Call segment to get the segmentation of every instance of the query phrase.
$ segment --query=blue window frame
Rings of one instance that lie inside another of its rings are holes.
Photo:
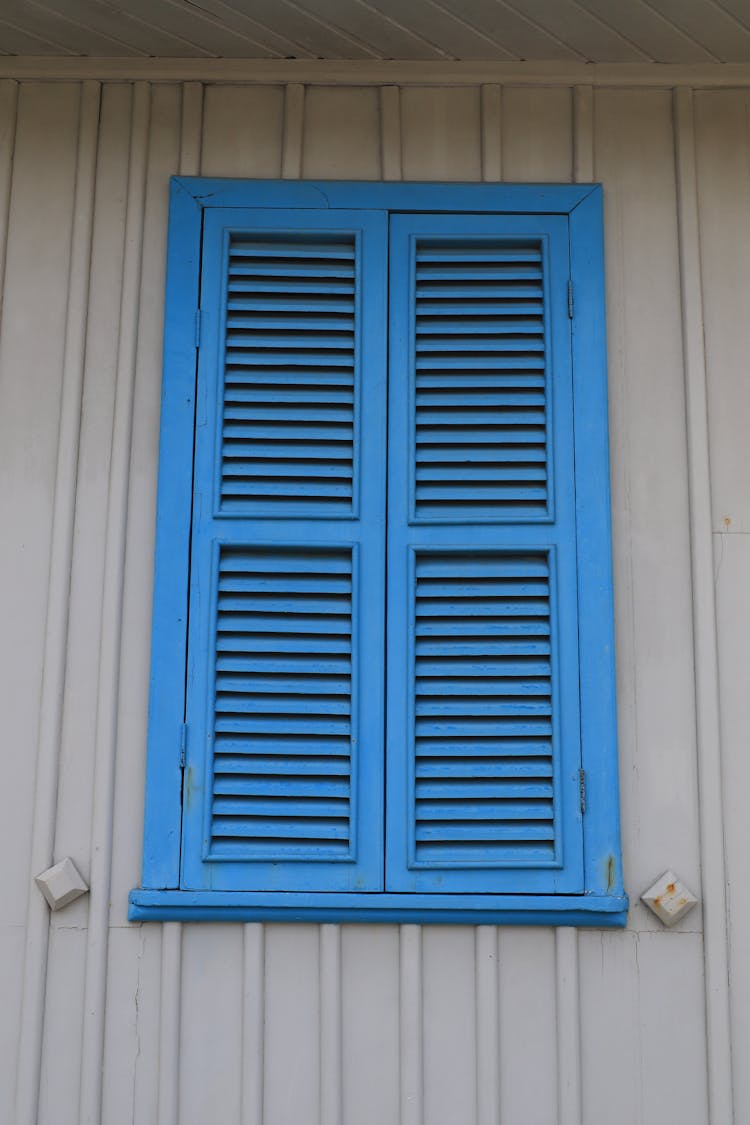
[[[130,895],[130,919],[273,919],[500,922],[616,926],[626,921],[619,846],[610,545],[601,193],[600,187],[256,182],[175,178],[171,195],[143,871],[143,886]]]

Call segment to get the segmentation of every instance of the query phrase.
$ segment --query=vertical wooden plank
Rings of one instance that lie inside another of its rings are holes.
[[[76,927],[51,927],[48,950],[50,967],[59,967],[57,971],[50,971],[47,975],[45,1002],[46,1009],[44,1023],[36,1125],[75,1125],[78,1121],[79,1099],[79,1078],[75,1045],[78,1039],[81,1022],[80,998],[83,993],[85,977],[85,946],[81,939],[81,931]],[[67,1011],[69,1016],[69,1024],[63,1025],[60,1016]]]
[[[706,1085],[705,1046],[705,1030],[703,1022],[702,941],[700,933],[661,932],[641,932],[638,936],[638,970],[641,1025],[641,1052],[639,1061],[643,1088],[643,1125],[661,1125],[666,1121],[679,1121],[687,1125],[716,1125],[732,1121],[732,1117],[710,1118]]]
[[[243,927],[229,923],[221,925],[184,925],[183,930],[180,1077],[179,1125],[203,1125],[207,1120],[238,1122],[240,1115],[242,1051],[241,1032],[243,1005],[241,982]]]
[[[617,648],[618,714],[624,865],[631,894],[631,918],[638,928],[655,929],[661,925],[636,897],[669,864],[698,892],[700,887],[696,777],[692,608],[685,411],[671,94],[660,91],[600,90],[596,93],[595,120],[596,175],[605,183],[605,209],[614,581]]]
[[[594,180],[594,122],[593,118],[594,106],[594,94],[592,86],[576,86],[573,92],[573,178],[575,183],[588,183]]]
[[[481,155],[482,151],[479,89],[470,87],[409,87],[401,90],[401,119],[403,154],[403,177],[408,180],[452,180],[469,181],[482,179]]]
[[[320,928],[320,1059],[321,1064],[320,1085],[320,1121],[326,1125],[341,1125],[342,1117],[342,1019],[341,996],[341,940],[339,925],[323,924]]]
[[[110,1125],[132,1125],[133,1121],[158,1122],[158,1088],[159,1030],[157,1009],[162,969],[160,927],[113,927],[110,936],[107,994],[108,1017],[105,1032],[105,1064],[102,1111],[102,1121]]]
[[[0,81],[0,310],[2,306],[2,291],[4,283],[9,213],[15,142],[17,108],[19,84],[14,81],[5,79]]]
[[[714,583],[705,350],[701,280],[693,100],[691,89],[675,90],[674,103],[677,150],[678,217],[680,245],[682,319],[687,425],[693,603],[693,612],[701,864],[703,888],[704,956],[709,1112],[710,1122],[732,1120],[733,1114],[724,843],[724,821]]]
[[[641,1070],[641,1021],[638,978],[638,934],[582,930],[579,935],[580,987],[582,1018],[582,1104],[584,1125],[634,1125],[643,1121]]]
[[[204,175],[258,178],[281,176],[282,167],[282,146],[284,115],[284,89],[280,87],[213,85],[205,89],[203,157],[201,166]]]
[[[96,697],[99,652],[90,639],[99,635],[101,624],[101,590],[103,573],[118,334],[127,195],[128,145],[133,95],[128,85],[105,85],[102,89],[90,273],[89,302],[77,472],[74,544],[68,608],[69,616],[64,715],[61,743],[55,845],[59,854],[69,854],[87,867],[91,825],[88,816],[81,816],[81,808],[90,808],[93,797]],[[76,921],[85,922],[89,903],[82,901],[71,906]]]
[[[481,87],[482,163],[482,179],[489,182],[502,180],[502,87],[495,84],[488,84]]]
[[[750,90],[698,91],[695,95],[695,118],[705,330],[713,530],[750,533],[750,443],[746,440],[750,422],[750,383],[746,376],[747,357],[750,351],[750,319],[747,315],[747,280],[750,267],[750,138],[747,124],[750,113]]]
[[[476,986],[475,990],[476,1034],[477,1125],[498,1125],[500,1118],[500,1031],[498,975],[498,928],[493,926],[477,926],[475,932]]]
[[[522,1122],[526,1125],[549,1125],[557,1120],[558,1107],[556,1082],[557,1060],[555,996],[556,992],[556,956],[554,932],[546,928],[530,929],[509,927],[500,931],[499,987],[500,991],[500,1122]],[[533,1044],[533,1072],[529,1068],[529,1046]]]
[[[343,1079],[342,1101],[344,1123],[355,1122],[359,1125],[380,1125],[384,1122],[398,1123],[399,1117],[399,930],[393,926],[346,926],[342,930]]]
[[[354,179],[374,179],[380,177],[380,130],[378,93],[376,89],[336,87],[310,87],[306,92],[302,163],[302,175],[307,178]]]
[[[503,154],[504,176],[507,181],[546,182],[569,182],[572,176],[572,119],[571,90],[567,87],[506,87],[503,93]]]
[[[81,1070],[81,1125],[95,1125],[101,1119],[102,1067],[106,995],[107,945],[110,901],[117,715],[120,686],[120,638],[122,619],[129,466],[138,323],[138,303],[142,252],[150,99],[150,88],[145,84],[136,84],[133,107],[123,279],[117,361],[117,378],[108,507],[96,730],[96,753],[91,839],[91,897],[88,932]]]
[[[202,130],[203,114],[204,88],[201,82],[183,82],[182,87],[182,105],[179,146],[180,154],[180,173],[186,175],[197,174],[201,168],[203,134]]]
[[[476,1120],[476,1018],[475,941],[473,929],[467,927],[438,926],[425,928],[423,935],[423,1027],[424,1049],[424,1116],[429,1125],[452,1125],[456,1122],[472,1122]]]
[[[112,921],[125,923],[128,891],[140,882],[141,838],[139,832],[143,816],[143,774],[146,743],[156,489],[161,380],[166,232],[168,217],[168,178],[180,168],[181,95],[178,86],[154,86],[151,99],[147,161],[144,186],[143,245],[137,289],[138,316],[133,343],[135,367],[132,391],[131,454],[128,472],[119,694],[118,735],[118,767],[123,771],[117,788],[113,810],[116,845],[113,855],[112,878]],[[199,104],[197,119],[191,127],[192,136],[200,136]]]
[[[84,350],[87,320],[100,92],[99,84],[91,82],[82,85],[80,106],[70,263],[67,281],[67,299],[60,412],[52,522],[42,678],[31,845],[31,875],[38,873],[53,864],[68,635],[69,603],[84,362]],[[24,1047],[39,1043],[47,969],[47,942],[50,920],[46,905],[33,893],[29,900],[27,916],[27,945],[30,954],[24,965],[24,1019],[22,1033]],[[63,1075],[64,1091],[70,1091],[71,1067]],[[63,959],[63,974],[67,980],[71,968]],[[48,1090],[52,1076],[47,1070],[45,1076]],[[68,1004],[65,1016],[70,1021],[72,1013]]]
[[[305,86],[295,83],[290,83],[285,89],[283,137],[282,150],[282,178],[300,178],[302,165],[302,144],[305,109]]]
[[[25,931],[23,925],[1,923],[0,928],[0,994],[3,998],[2,1018],[0,1018],[0,1120],[14,1122],[16,1081],[19,1040],[19,1026],[22,1007],[22,976],[18,969],[23,963],[25,947]]]
[[[395,86],[383,86],[380,90],[381,165],[381,175],[384,180],[400,180],[402,175],[400,99],[400,89]]]
[[[74,83],[61,90],[30,83],[20,87],[16,119],[13,92],[4,87],[4,129],[8,140],[2,183],[8,189],[11,155],[13,162],[11,193],[0,196],[0,232],[5,242],[5,283],[0,350],[0,447],[3,451],[3,486],[0,490],[0,519],[17,533],[4,536],[0,553],[0,617],[2,621],[2,673],[0,691],[3,745],[20,751],[6,755],[0,813],[0,843],[5,854],[17,858],[6,871],[0,925],[27,925],[23,960],[17,971],[23,973],[22,1011],[8,1014],[20,1043],[12,1052],[11,1090],[16,1089],[15,1119],[24,1124],[36,1122],[47,946],[48,911],[30,880],[40,848],[31,854],[37,783],[44,788],[46,778],[38,776],[36,754],[44,656],[50,556],[67,311],[66,290],[71,263],[70,244],[73,220],[80,90]],[[39,332],[39,309],[44,308],[45,331]]]
[[[561,927],[555,931],[556,964],[556,1018],[558,1113],[558,1125],[581,1125],[581,1074],[578,936],[576,929]]]
[[[400,993],[400,1062],[401,1066],[400,1087],[400,1125],[423,1125],[424,1117],[423,1017],[423,991],[422,928],[414,925],[401,925],[400,930],[400,960],[399,971]]]
[[[289,1122],[304,1122],[308,1125],[325,1125],[320,1119],[320,1058],[319,927],[310,925],[287,926],[281,924],[266,926],[266,1025],[264,1071],[264,1125],[285,1125]]]
[[[722,757],[725,794],[725,833],[728,886],[730,952],[729,969],[735,1115],[737,1124],[750,1119],[750,1070],[743,1061],[750,1057],[750,960],[747,955],[747,936],[750,925],[750,883],[747,878],[747,794],[750,783],[750,762],[747,751],[747,732],[750,727],[750,662],[747,658],[747,639],[750,634],[750,535],[724,533],[715,535],[717,622],[721,701]]]
[[[54,853],[73,856],[83,871],[88,872],[95,749],[96,702],[99,650],[92,640],[100,635],[109,471],[113,415],[128,169],[128,145],[132,99],[130,86],[104,85],[101,98],[85,355],[75,498],[74,545],[67,612],[69,620]],[[61,978],[60,992],[66,1002],[48,1010],[46,1017],[58,1038],[68,1038],[72,1024],[81,1027],[83,990],[64,996],[68,972],[66,964],[50,961],[51,974]],[[89,899],[81,898],[51,922],[76,928],[82,957],[85,946]],[[106,1037],[116,1053],[105,1052],[105,1071],[124,1046],[123,1039],[112,1041],[112,1015],[118,1007],[108,1004]],[[78,1059],[68,1058],[68,1069],[78,1082]],[[122,963],[116,975],[119,982],[129,971]],[[131,1074],[127,1090],[132,1091],[135,1084]]]
[[[140,833],[129,832],[125,825],[142,824],[144,755],[145,751],[149,659],[163,319],[163,281],[165,265],[168,196],[165,187],[172,172],[194,174],[200,171],[202,108],[202,88],[192,84],[157,87],[152,90],[139,299],[136,374],[133,393],[122,626],[118,746],[131,748],[118,762],[122,771],[114,805],[115,835],[118,844],[113,856],[112,889],[112,921],[124,921],[128,889],[139,883]],[[182,935],[178,922],[162,926],[160,950],[160,991],[144,1009],[144,1018],[158,1017],[158,1080],[157,1109],[159,1125],[176,1125],[179,1112],[179,1067],[181,1017]]]
[[[265,1003],[265,927],[258,923],[248,923],[243,928],[243,1002],[242,1035],[241,1125],[262,1125],[264,1096],[263,1088]]]
[[[158,1082],[157,1115],[158,1125],[178,1125],[180,1100],[180,1060],[182,1005],[182,954],[183,928],[181,923],[163,923],[161,929],[160,990],[158,1052]]]

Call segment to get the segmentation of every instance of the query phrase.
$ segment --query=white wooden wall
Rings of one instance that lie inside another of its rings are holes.
[[[657,1125],[730,1125],[730,1026],[737,1125],[750,1120],[750,880],[746,877],[750,707],[750,377],[750,90],[491,85],[375,87],[0,81],[0,276],[4,276],[0,345],[0,814],[0,1121],[21,1125],[204,1125]],[[127,924],[127,892],[139,882],[142,818],[168,175],[175,173],[236,176],[539,181],[601,180],[605,187],[615,581],[624,866],[633,906],[626,932],[479,927]],[[670,865],[704,902],[671,932],[637,903],[640,892]],[[91,881],[91,894],[51,917],[31,876],[68,854]]]

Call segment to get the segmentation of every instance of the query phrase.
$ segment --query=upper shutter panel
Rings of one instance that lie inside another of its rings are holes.
[[[558,216],[401,215],[392,220],[389,500],[387,888],[394,890],[453,892],[574,891],[582,885],[582,837],[577,785],[580,756],[574,465],[570,329],[567,315],[568,221]]]
[[[354,234],[265,233],[253,237],[238,233],[229,237],[221,468],[221,509],[226,512],[252,512],[277,516],[311,514],[330,516],[351,514],[354,491],[355,439],[355,324],[356,249]]]
[[[203,329],[199,356],[188,664],[187,755],[182,857],[183,883],[191,889],[310,891],[379,890],[383,881],[383,763],[385,420],[386,223],[379,213],[223,211],[205,217],[202,284]],[[367,404],[367,426],[359,429],[364,400]]]
[[[522,243],[492,239],[455,241],[420,238],[415,251],[415,497],[417,518],[467,519],[534,518],[547,512],[547,488],[544,283],[540,242]]]

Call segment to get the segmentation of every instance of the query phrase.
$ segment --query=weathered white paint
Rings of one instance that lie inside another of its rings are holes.
[[[278,62],[273,83],[232,76],[205,86],[189,63],[159,73],[162,82],[123,83],[114,63],[84,72],[87,81],[0,83],[0,262],[6,260],[0,341],[0,521],[14,531],[0,540],[3,786],[0,790],[0,853],[14,855],[0,906],[0,1120],[11,1123],[196,1125],[212,1119],[251,1125],[498,1125],[731,1124],[750,1119],[750,1075],[728,1064],[750,1050],[750,969],[742,952],[750,923],[750,891],[745,877],[748,709],[750,402],[746,376],[750,263],[750,94],[744,89],[690,89],[689,70],[616,86],[593,67],[533,82],[467,66],[462,83],[394,82],[390,69],[370,87],[349,67],[345,84],[302,81]],[[127,924],[126,892],[139,881],[168,175],[182,174],[603,181],[605,200],[619,718],[625,875],[633,906],[625,933],[484,927]],[[670,866],[705,903],[667,932],[637,897]],[[31,876],[69,854],[91,886],[91,893],[50,917]],[[727,77],[697,69],[695,86],[722,86]]]

